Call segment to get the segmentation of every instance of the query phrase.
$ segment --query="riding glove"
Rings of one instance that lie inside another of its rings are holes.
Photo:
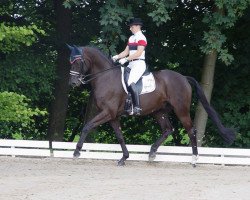
[[[127,58],[123,58],[119,60],[119,63],[123,65],[124,64],[129,61],[128,60]]]
[[[118,55],[116,55],[112,57],[112,59],[115,63],[118,59]]]

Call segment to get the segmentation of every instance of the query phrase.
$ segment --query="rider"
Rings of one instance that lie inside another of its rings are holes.
[[[119,63],[123,65],[127,62],[129,62],[129,63],[128,67],[131,69],[127,84],[129,90],[131,94],[134,107],[133,111],[135,115],[140,115],[141,107],[140,109],[140,104],[139,93],[135,85],[137,82],[141,77],[145,71],[146,70],[145,55],[145,48],[147,44],[147,42],[146,38],[143,33],[142,34],[141,28],[143,24],[141,19],[139,18],[134,18],[129,21],[128,27],[129,25],[130,29],[130,30],[133,34],[129,39],[126,48],[119,54],[112,57],[113,60],[115,61],[119,59]]]

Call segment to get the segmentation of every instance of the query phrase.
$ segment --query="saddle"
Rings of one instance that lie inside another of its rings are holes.
[[[155,80],[153,74],[146,69],[146,70],[140,79],[137,81],[136,86],[138,90],[140,95],[152,92],[156,89]],[[121,78],[123,87],[126,93],[128,94],[128,87],[127,83],[131,69],[128,67],[121,67],[122,74]]]
[[[140,95],[152,92],[156,89],[155,80],[153,74],[147,70],[146,70],[142,76],[137,82],[135,86],[136,86],[138,91],[139,91],[139,95]],[[129,92],[128,91],[128,86],[127,84],[129,76],[131,69],[128,67],[121,67],[122,74],[121,78],[123,87],[126,93],[128,94],[126,99],[125,104],[124,110],[129,114],[131,113],[131,110],[133,110],[132,98]]]

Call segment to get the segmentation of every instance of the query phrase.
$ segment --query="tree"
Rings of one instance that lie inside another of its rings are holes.
[[[229,52],[231,52],[234,58],[234,59],[231,65],[226,67],[220,62],[217,63],[214,89],[213,94],[213,98],[211,103],[216,106],[216,110],[220,113],[223,120],[226,124],[230,124],[237,132],[237,137],[235,142],[233,145],[234,147],[243,148],[250,148],[250,126],[249,122],[250,112],[250,92],[249,83],[250,69],[249,71],[250,60],[247,58],[250,53],[250,40],[249,36],[250,32],[250,7],[245,11],[243,16],[236,22],[233,29],[226,32],[227,39]],[[204,137],[204,144],[208,146],[225,146],[217,136],[216,131],[213,127],[209,121],[208,122],[206,133],[206,137]]]
[[[1,60],[0,65],[1,73],[0,78],[1,82],[0,93],[0,110],[1,114],[0,121],[0,135],[4,137],[11,137],[15,135],[18,137],[24,136],[26,131],[30,127],[34,127],[35,123],[35,118],[43,116],[48,112],[40,110],[43,110],[38,108],[33,109],[29,107],[28,103],[33,105],[30,99],[23,95],[26,91],[22,90],[23,87],[22,76],[24,73],[24,68],[27,67],[27,62],[18,62],[18,58],[26,56],[19,54],[22,49],[29,47],[37,42],[40,37],[45,35],[45,31],[37,24],[29,18],[27,17],[27,13],[35,7],[35,3],[30,1],[30,8],[24,8],[20,2],[4,0],[6,1],[1,2],[0,13],[1,22],[0,25],[0,56]],[[26,83],[30,83],[34,87],[35,82],[32,76]],[[29,93],[29,97],[33,95],[30,89]],[[16,56],[16,64],[12,59]],[[24,67],[22,70],[19,68],[20,64]],[[30,78],[33,71],[29,70]],[[32,64],[36,63],[34,58]],[[34,128],[32,133],[36,132]],[[27,81],[27,76],[25,78]]]
[[[68,59],[69,53],[66,47],[66,43],[69,43],[70,39],[70,35],[72,22],[71,21],[71,10],[64,7],[63,4],[64,0],[54,0],[54,5],[56,16],[56,32],[57,36],[56,40],[57,52],[58,53],[57,60],[56,72],[57,78],[55,84],[54,95],[54,99],[51,106],[49,122],[48,135],[50,141],[54,140],[61,141],[63,140],[65,120],[66,116],[68,101],[68,95],[69,83],[68,85],[69,77],[69,63]]]
[[[233,59],[232,55],[230,55],[223,45],[226,41],[226,37],[222,33],[223,30],[230,28],[234,25],[237,19],[241,16],[243,11],[249,6],[249,0],[243,0],[239,2],[225,1],[214,1],[212,7],[213,12],[209,13],[209,11],[203,21],[208,24],[210,29],[209,31],[205,33],[204,39],[206,43],[202,48],[202,50],[205,54],[204,63],[202,71],[201,85],[208,100],[210,102],[213,86],[213,82],[217,57],[217,54],[219,54],[219,58],[227,65],[231,63]],[[199,104],[196,111],[195,118],[194,122],[197,129],[198,146],[201,146],[205,131],[207,120],[207,114],[201,104]]]

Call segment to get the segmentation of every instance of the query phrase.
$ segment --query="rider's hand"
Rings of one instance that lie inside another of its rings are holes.
[[[118,59],[118,55],[116,55],[112,57],[112,59],[115,63]]]
[[[127,58],[123,58],[119,60],[119,63],[123,65],[124,64],[129,61],[128,60]]]

